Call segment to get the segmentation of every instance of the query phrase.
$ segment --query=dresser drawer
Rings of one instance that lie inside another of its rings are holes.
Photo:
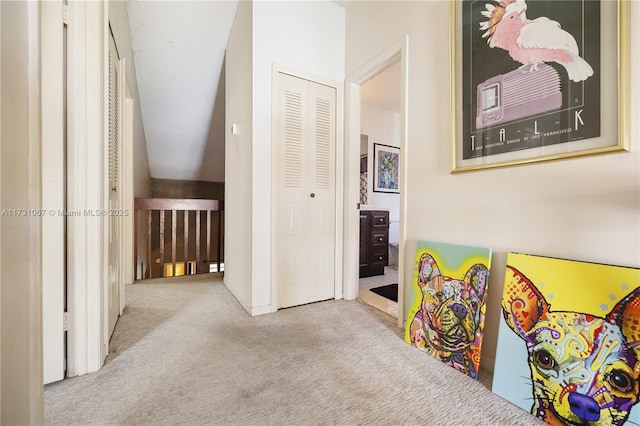
[[[372,214],[372,225],[374,229],[379,228],[381,228],[388,229],[389,221],[389,212],[387,211],[374,211]]]
[[[388,231],[384,230],[373,230],[371,236],[372,238],[371,243],[374,245],[384,245],[386,246],[388,242]]]
[[[387,265],[388,261],[388,256],[387,245],[379,248],[374,248],[371,257],[371,267],[383,267]]]

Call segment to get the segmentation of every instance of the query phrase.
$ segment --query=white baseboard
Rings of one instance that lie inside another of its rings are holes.
[[[251,316],[255,316],[260,315],[267,314],[272,312],[271,305],[263,305],[265,306],[253,307],[251,309]]]

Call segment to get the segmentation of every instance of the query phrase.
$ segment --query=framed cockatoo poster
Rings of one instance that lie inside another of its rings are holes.
[[[629,21],[629,2],[589,0],[454,0],[453,5],[453,51],[452,120],[453,124],[452,171],[455,172],[558,159],[582,155],[629,150],[628,114],[630,73],[628,45]]]

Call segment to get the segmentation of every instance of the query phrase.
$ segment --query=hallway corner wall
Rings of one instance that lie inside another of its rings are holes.
[[[2,126],[0,136],[0,208],[10,211],[0,219],[2,238],[0,248],[1,269],[0,274],[1,353],[0,358],[0,404],[1,410],[0,424],[43,424],[43,389],[41,267],[40,249],[41,241],[40,217],[30,214],[10,213],[15,208],[18,212],[41,208],[40,168],[41,164],[40,86],[39,4],[35,2],[0,2],[0,70],[2,93],[0,110]]]
[[[252,66],[253,2],[240,1],[227,45],[225,67],[226,116],[225,121],[225,232],[224,250],[225,256],[225,284],[239,301],[247,312],[251,312],[252,300],[252,289],[251,274],[253,262],[252,231],[252,160],[253,156],[252,143],[253,139],[252,92]],[[237,126],[237,134],[232,134],[231,125]]]

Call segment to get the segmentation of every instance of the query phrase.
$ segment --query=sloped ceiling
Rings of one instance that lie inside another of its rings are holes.
[[[127,5],[147,148],[151,177],[157,178],[224,182],[224,78],[223,67],[225,47],[239,1],[157,1],[127,0]]]
[[[224,146],[225,128],[224,57],[226,45],[238,5],[238,0],[126,0],[147,149],[151,177],[155,178],[217,182],[224,182]],[[399,99],[390,103],[375,92],[389,89],[383,75],[368,85],[373,89],[363,91],[363,101],[387,110],[399,110]],[[357,0],[333,0],[347,8]]]
[[[401,63],[398,61],[371,79],[361,86],[361,103],[367,105],[397,113],[401,113]]]

